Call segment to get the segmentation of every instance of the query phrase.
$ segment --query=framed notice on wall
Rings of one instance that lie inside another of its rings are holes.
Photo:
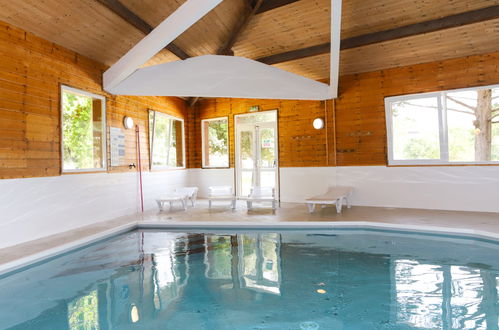
[[[122,166],[126,165],[125,162],[125,135],[124,131],[120,128],[116,127],[109,127],[110,133],[110,160],[111,166]]]

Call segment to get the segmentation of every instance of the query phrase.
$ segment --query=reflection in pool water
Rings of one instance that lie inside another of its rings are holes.
[[[498,313],[499,244],[444,237],[361,231],[343,232],[322,231],[313,233],[297,231],[200,234],[157,231],[135,231],[106,240],[33,267],[0,278],[0,329],[13,329],[498,329]]]

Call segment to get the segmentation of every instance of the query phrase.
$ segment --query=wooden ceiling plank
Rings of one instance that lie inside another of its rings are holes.
[[[129,9],[118,0],[96,0],[130,24],[145,34],[149,34],[154,28],[146,22],[132,11]],[[191,57],[184,51],[179,47],[173,43],[171,43],[164,48],[183,60]]]
[[[266,0],[262,5],[256,12],[256,14],[260,14],[277,8],[291,4],[300,0]]]
[[[412,24],[393,29],[371,33],[341,40],[340,50],[345,50],[403,38],[443,30],[499,18],[499,4],[485,8],[448,16],[442,18],[419,23]],[[322,44],[272,55],[259,58],[256,60],[266,64],[275,64],[294,60],[328,53],[330,50],[330,42]]]

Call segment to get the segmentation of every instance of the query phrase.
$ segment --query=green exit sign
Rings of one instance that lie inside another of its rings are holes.
[[[259,111],[259,106],[252,106],[249,108],[249,112],[255,112]]]

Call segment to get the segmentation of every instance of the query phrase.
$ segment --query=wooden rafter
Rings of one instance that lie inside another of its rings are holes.
[[[256,12],[256,14],[260,14],[265,12],[271,10],[284,6],[291,4],[300,0],[266,0]]]
[[[371,33],[355,37],[345,39],[341,41],[341,49],[349,49],[392,40],[418,35],[461,26],[485,21],[497,18],[499,17],[499,5],[495,5],[489,7],[448,16],[441,18],[413,24],[383,31]]]
[[[264,0],[258,0],[252,7],[250,3],[250,9],[246,15],[241,19],[224,44],[218,49],[217,54],[220,55],[233,55],[232,48],[236,42],[238,38],[246,28],[262,4]]]
[[[149,34],[154,28],[146,22],[132,11],[129,9],[118,0],[96,0],[100,3],[105,6],[110,10],[130,24],[145,34]],[[179,47],[173,43],[171,43],[164,48],[172,53],[182,60],[191,57]]]
[[[372,44],[384,42],[417,35],[466,25],[485,21],[495,19],[499,17],[499,4],[485,8],[448,16],[438,19],[413,24],[383,31],[371,33],[341,40],[340,50],[343,50],[360,47]],[[324,44],[308,47],[268,56],[257,59],[257,61],[268,64],[275,64],[294,60],[329,53],[330,47],[329,42]]]
[[[326,54],[330,52],[330,43],[325,43],[323,44],[309,47],[290,51],[276,54],[256,59],[258,61],[270,65],[294,60],[314,56],[319,55]]]

